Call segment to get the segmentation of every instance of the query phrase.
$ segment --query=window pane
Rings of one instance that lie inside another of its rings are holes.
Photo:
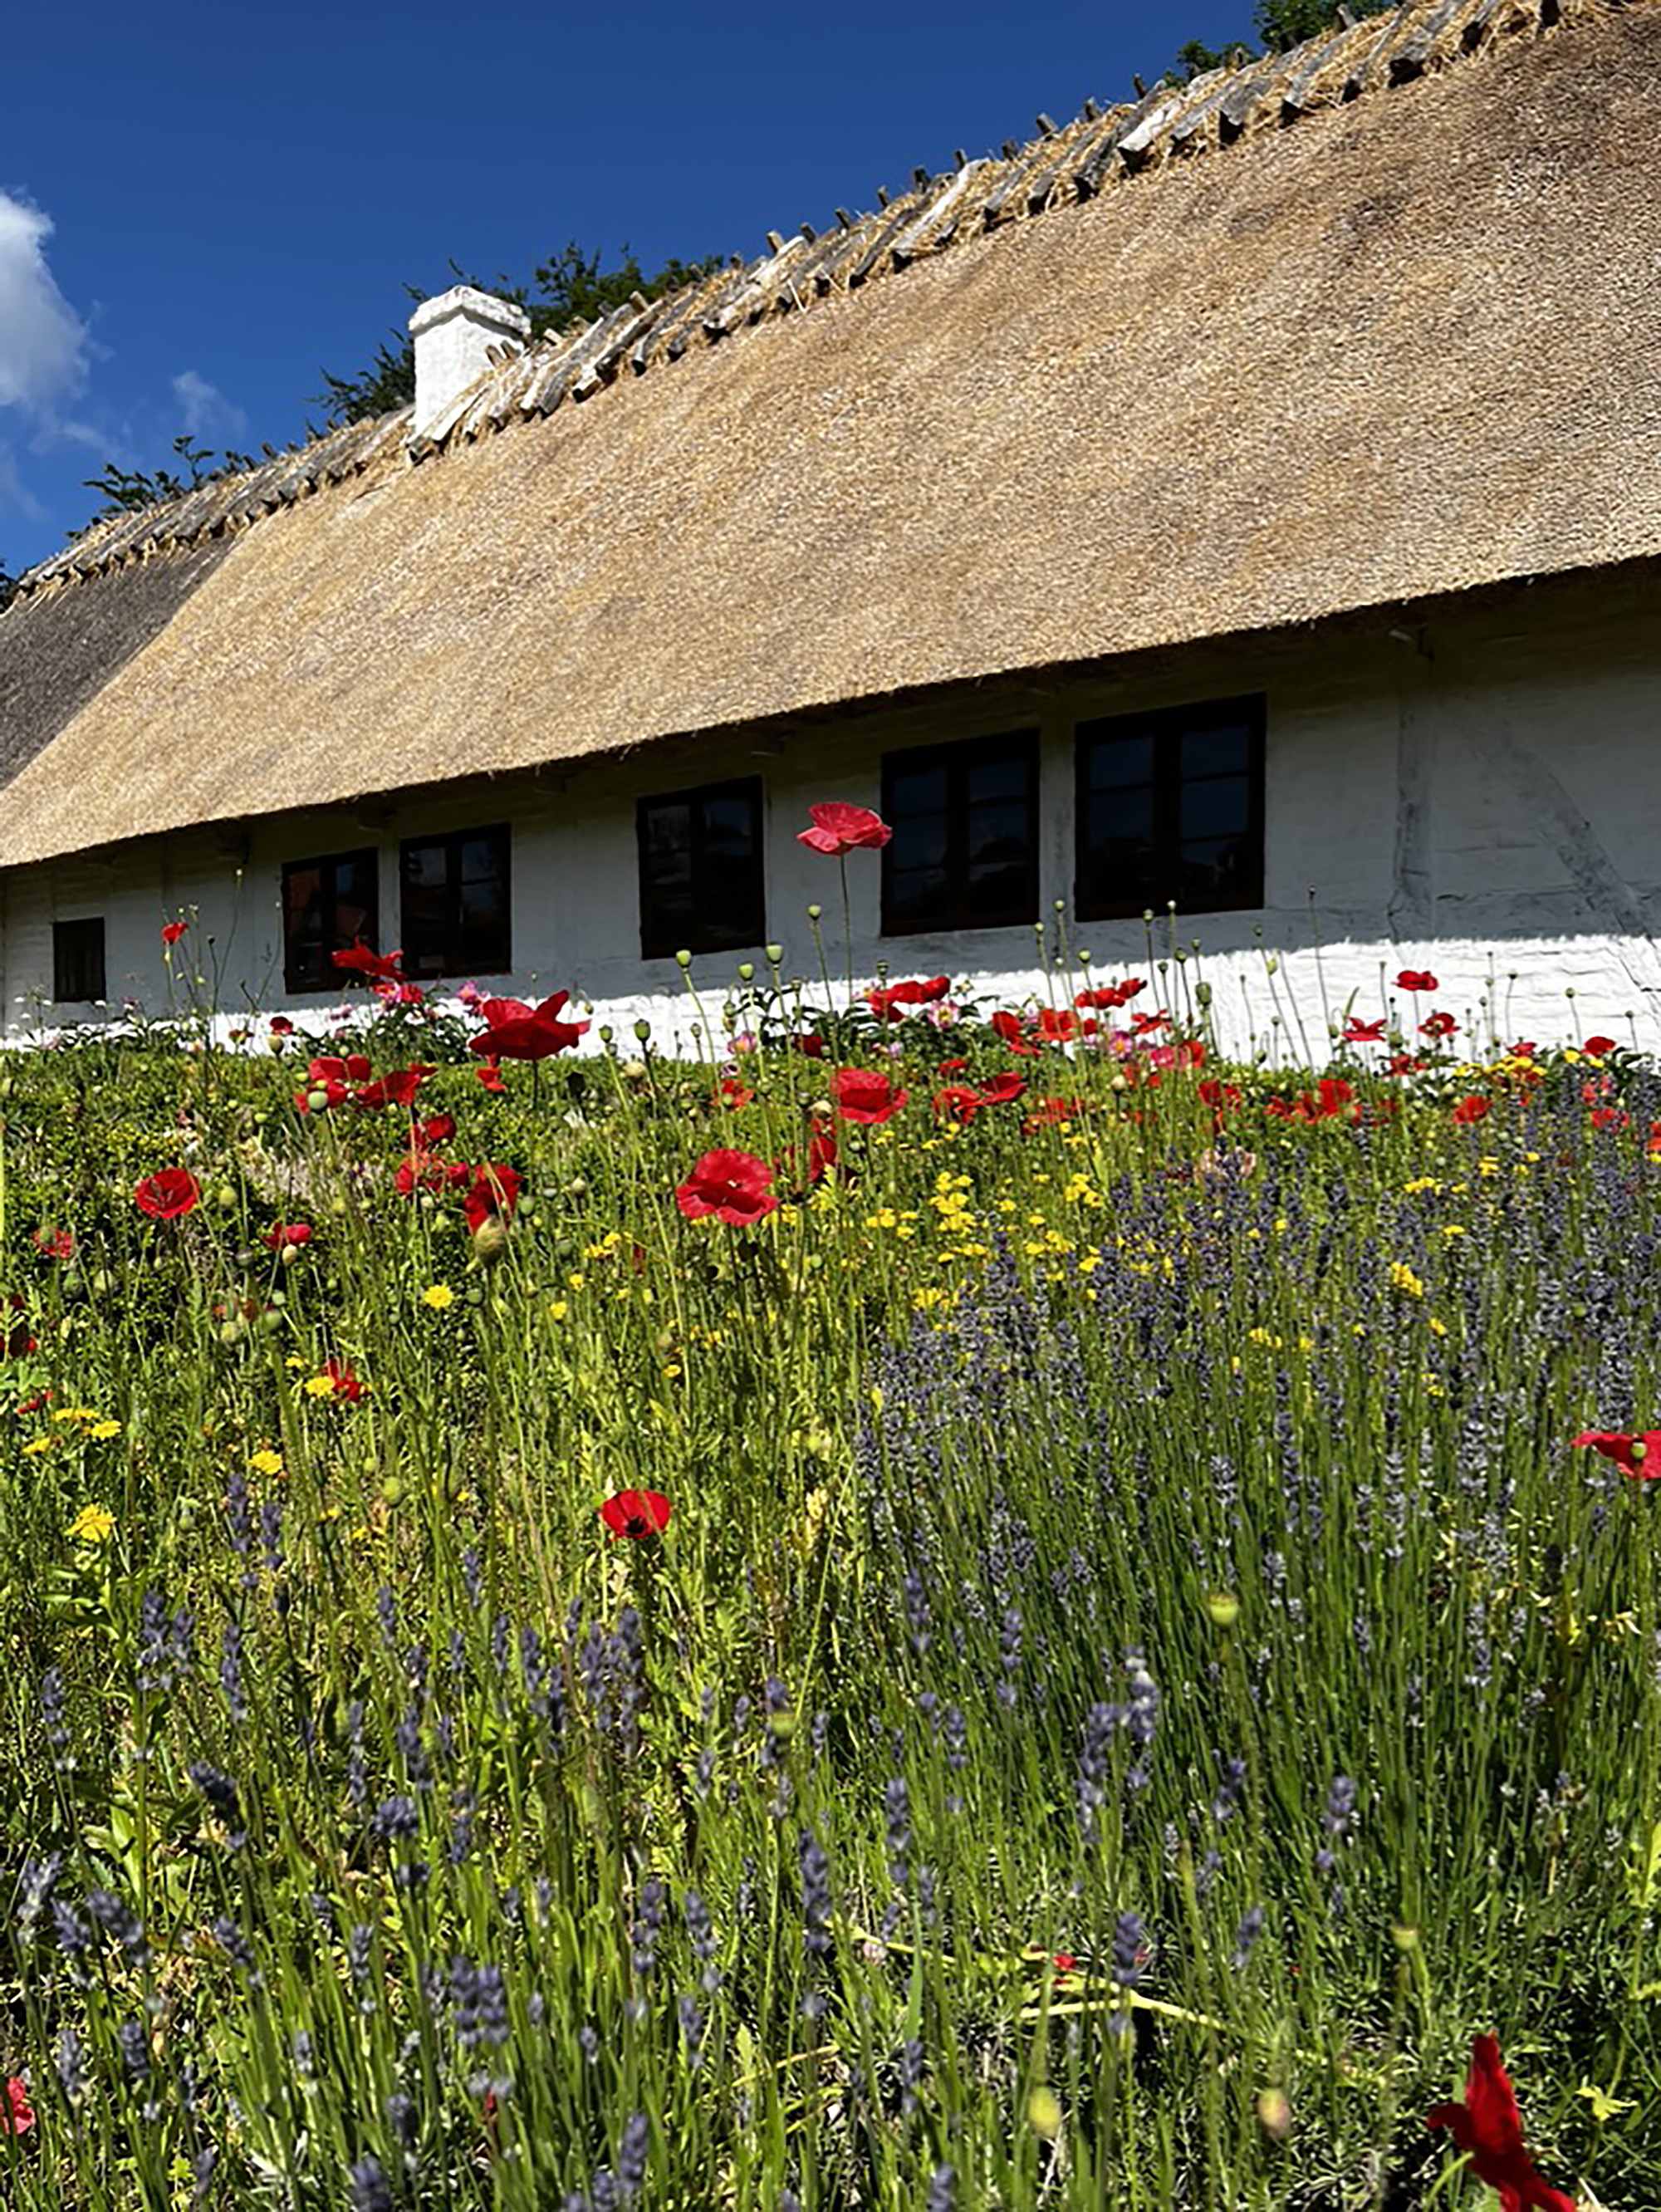
[[[748,799],[741,796],[729,796],[706,801],[701,811],[705,856],[730,857],[752,854],[755,844],[754,810]]]
[[[1248,726],[1243,724],[1183,732],[1180,741],[1180,772],[1185,779],[1246,773],[1250,763],[1252,736]]]
[[[683,947],[695,952],[758,945],[765,933],[762,869],[759,836],[761,785],[759,778],[647,800],[639,807],[641,945],[646,957],[663,957]]]
[[[966,775],[966,796],[970,805],[984,801],[1025,798],[1028,785],[1028,764],[1025,758],[1016,755],[970,762]]]
[[[1023,857],[1011,860],[972,865],[968,872],[967,905],[969,920],[985,921],[1031,919],[1032,902],[1027,865]]]
[[[888,783],[887,817],[895,823],[902,817],[924,814],[944,815],[949,796],[949,775],[944,766],[923,769],[895,770]]]
[[[1185,842],[1241,834],[1249,825],[1251,794],[1248,779],[1243,775],[1185,786],[1180,798],[1181,827]]]
[[[1154,833],[1154,794],[1150,789],[1131,788],[1122,792],[1092,794],[1086,807],[1087,842],[1092,850],[1107,844],[1131,842],[1151,842]]]
[[[464,885],[485,881],[500,882],[504,871],[506,857],[506,841],[501,833],[491,832],[481,836],[466,837],[459,842],[459,880]]]
[[[973,807],[967,817],[967,858],[971,867],[991,860],[1023,860],[1029,841],[1028,810],[1024,799],[1002,800]]]
[[[894,833],[888,849],[890,868],[903,870],[921,867],[943,869],[947,862],[948,830],[944,814],[935,817],[918,817],[894,823]]]
[[[1245,840],[1236,837],[1183,842],[1180,855],[1179,882],[1176,894],[1180,905],[1195,911],[1215,910],[1243,903],[1246,895]]]
[[[1086,738],[1081,730],[1081,740],[1086,744],[1086,784],[1089,789],[1103,789],[1151,782],[1154,774],[1154,743],[1149,735]]]
[[[888,908],[890,924],[896,929],[921,928],[941,924],[947,910],[947,874],[942,866],[893,870],[888,884]]]
[[[450,871],[450,853],[445,842],[407,846],[403,848],[403,865],[405,885],[408,890],[429,890],[441,888],[448,884]]]

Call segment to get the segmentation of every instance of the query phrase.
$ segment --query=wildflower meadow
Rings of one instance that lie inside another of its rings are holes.
[[[364,947],[336,956],[356,994],[336,1036],[252,1014],[235,1040],[191,1018],[7,1057],[0,1076],[5,1704],[0,2199],[9,2207],[279,2207],[309,2211],[1062,2208],[1643,2209],[1661,2200],[1661,1714],[1656,1552],[1661,1535],[1661,1077],[1613,1037],[1499,1038],[1409,968],[1331,1018],[1327,1054],[1300,1070],[1220,1056],[1195,969],[1154,946],[1132,972],[1052,961],[1027,1005],[980,1006],[952,980],[687,968],[712,1057],[680,1062],[593,1025],[569,1000],[435,999]],[[821,809],[818,847],[845,869],[875,836]]]

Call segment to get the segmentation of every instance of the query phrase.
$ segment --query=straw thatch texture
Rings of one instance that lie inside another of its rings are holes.
[[[346,477],[239,531],[227,557],[6,790],[0,865],[209,820],[561,760],[840,701],[1312,620],[1341,611],[1661,553],[1661,167],[1652,156],[1661,88],[1661,4],[1567,0],[1555,28],[1520,0],[1435,0],[1153,106],[1139,123],[1088,117],[1003,164],[1019,222],[961,190],[952,250],[939,251],[949,182],[876,216],[861,256],[885,281],[815,294],[811,313],[756,305],[758,273],[733,272],[642,334],[626,316],[565,380],[567,392],[615,341],[660,341],[648,374],[543,416],[565,357],[544,347],[482,380],[418,468],[403,453],[400,421],[360,427]],[[38,572],[25,613],[90,587]],[[768,257],[803,271],[825,241],[799,240]],[[157,545],[189,536],[176,518],[150,526]],[[1475,28],[1492,50],[1451,67]],[[1119,131],[1084,199],[1077,180]],[[130,574],[188,557],[163,549]]]

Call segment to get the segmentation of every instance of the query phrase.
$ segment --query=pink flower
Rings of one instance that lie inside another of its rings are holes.
[[[837,858],[856,849],[878,849],[888,844],[894,831],[872,811],[844,802],[823,802],[809,806],[814,827],[797,834],[797,841],[815,850]]]

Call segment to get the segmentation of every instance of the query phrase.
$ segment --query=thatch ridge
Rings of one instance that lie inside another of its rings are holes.
[[[747,264],[731,264],[649,303],[640,296],[588,324],[549,337],[481,376],[418,440],[408,440],[409,410],[340,427],[248,472],[215,480],[176,499],[99,524],[19,580],[19,597],[237,529],[401,451],[415,461],[585,399],[629,371],[636,377],[744,328],[849,294],[1009,222],[1030,220],[1193,159],[1407,83],[1581,17],[1658,4],[1658,0],[1406,0],[1390,14],[1336,27],[1296,48],[1201,75],[1182,88],[1161,84],[1136,100],[1102,109],[1092,100],[1064,127],[1041,121],[1035,138],[937,175],[918,168],[906,192],[860,217],[839,212],[835,230],[768,235],[768,252]]]

